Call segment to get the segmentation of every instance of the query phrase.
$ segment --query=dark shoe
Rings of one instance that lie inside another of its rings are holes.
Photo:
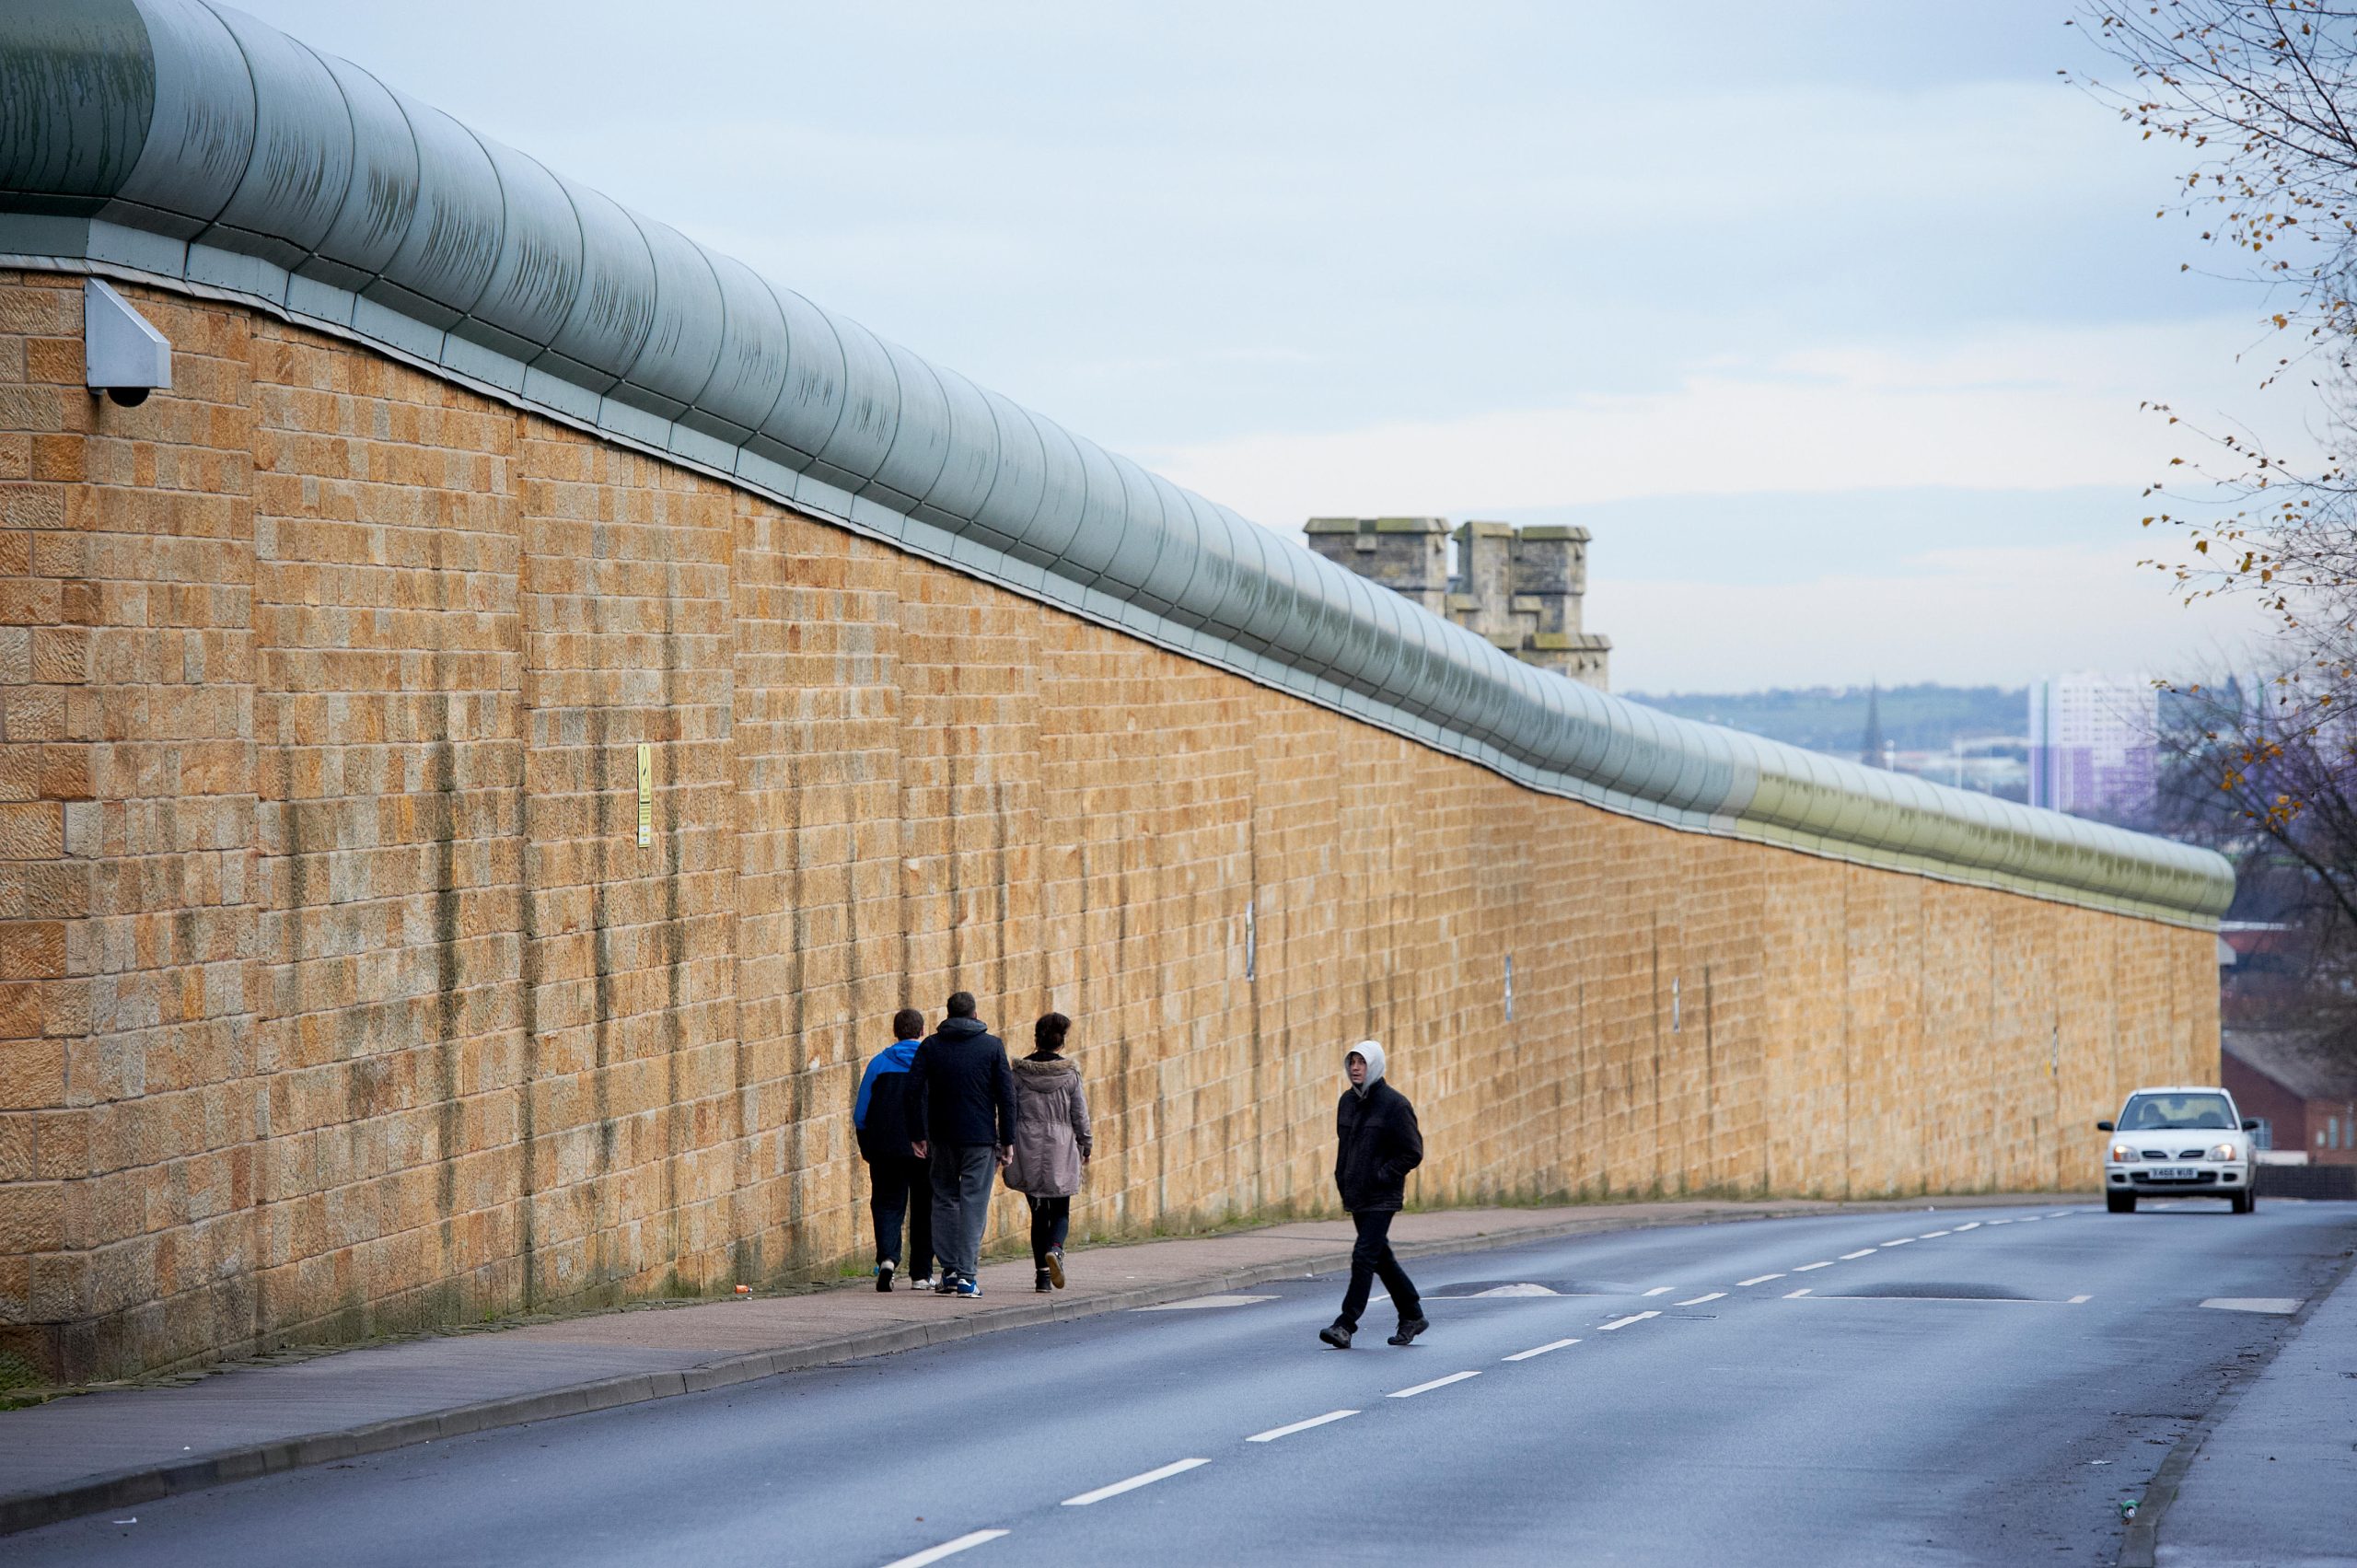
[[[1351,1327],[1338,1320],[1318,1332],[1318,1338],[1324,1342],[1339,1350],[1347,1350],[1351,1348],[1354,1330]]]
[[[1051,1249],[1047,1253],[1046,1274],[1054,1289],[1064,1289],[1066,1283],[1063,1263],[1063,1249],[1060,1247]]]
[[[1430,1328],[1429,1320],[1421,1315],[1411,1318],[1401,1318],[1396,1332],[1387,1341],[1391,1346],[1407,1347],[1420,1334]]]
[[[983,1293],[977,1280],[959,1275],[948,1293],[956,1297],[968,1298],[980,1298]]]
[[[1035,1270],[1035,1291],[1039,1294],[1050,1294],[1052,1289],[1050,1271],[1044,1267]]]
[[[881,1293],[888,1293],[892,1290],[896,1267],[893,1261],[885,1261],[878,1264],[876,1271],[876,1289]]]

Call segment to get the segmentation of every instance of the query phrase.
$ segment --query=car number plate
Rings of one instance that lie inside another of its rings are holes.
[[[2150,1173],[2152,1179],[2168,1180],[2188,1180],[2196,1179],[2199,1174],[2197,1168],[2189,1167],[2160,1167],[2153,1169]]]

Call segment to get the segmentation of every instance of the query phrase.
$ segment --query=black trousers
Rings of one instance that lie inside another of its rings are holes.
[[[1352,1215],[1357,1231],[1352,1256],[1350,1277],[1338,1321],[1354,1331],[1370,1298],[1372,1279],[1379,1274],[1401,1319],[1419,1316],[1420,1297],[1414,1284],[1398,1260],[1388,1242],[1387,1233],[1396,1211],[1358,1211]]]
[[[871,1184],[870,1210],[874,1224],[877,1262],[901,1262],[900,1241],[904,1215],[909,1230],[908,1267],[903,1277],[920,1277],[930,1272],[933,1265],[932,1202],[928,1162],[911,1156],[888,1156],[869,1163]]]
[[[1068,1234],[1071,1199],[1069,1195],[1051,1196],[1030,1195],[1028,1199],[1031,1218],[1030,1237],[1036,1269],[1045,1269],[1048,1251],[1063,1247]]]

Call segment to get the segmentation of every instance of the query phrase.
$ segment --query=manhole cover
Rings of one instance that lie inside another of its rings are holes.
[[[1434,1299],[1454,1300],[1531,1298],[1568,1295],[1634,1294],[1636,1286],[1601,1282],[1492,1280],[1451,1283],[1426,1293]]]

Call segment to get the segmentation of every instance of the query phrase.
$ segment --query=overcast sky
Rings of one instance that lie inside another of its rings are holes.
[[[1593,528],[1589,625],[1613,636],[1615,688],[1662,691],[1928,679],[2015,683],[2075,668],[2167,671],[2210,661],[2241,634],[2231,616],[2183,610],[2144,572],[2138,492],[2182,446],[2137,404],[2163,398],[2208,420],[2297,430],[2299,393],[2257,391],[2263,308],[2251,291],[2178,270],[2200,253],[2154,212],[2184,168],[2055,75],[2090,63],[2064,0],[1690,0],[1675,7],[1598,3],[1096,4],[523,4],[511,0],[250,0],[247,8],[490,134],[1288,535],[1310,514],[1415,513],[1583,522]]]

